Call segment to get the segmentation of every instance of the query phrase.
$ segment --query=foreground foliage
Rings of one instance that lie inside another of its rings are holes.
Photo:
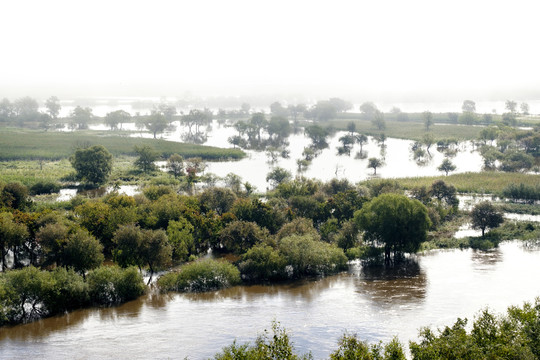
[[[503,359],[540,359],[540,297],[532,304],[527,302],[521,307],[509,306],[506,315],[496,315],[486,309],[480,312],[470,328],[467,319],[458,318],[454,325],[437,331],[427,328],[421,329],[419,342],[409,342],[410,353],[413,360],[462,359],[472,360]],[[213,357],[217,360],[264,359],[311,359],[311,354],[297,355],[289,335],[278,323],[273,322],[271,337],[267,330],[256,339],[254,344],[238,345],[235,341]],[[406,359],[404,346],[395,338],[387,343],[368,344],[360,339],[358,335],[345,333],[339,340],[337,348],[329,356],[329,360],[402,360]]]
[[[472,325],[472,330],[467,333],[467,319],[458,319],[452,327],[447,327],[436,332],[427,328],[420,330],[420,342],[410,342],[410,348],[413,359],[496,359],[500,358],[509,359],[540,359],[540,301],[538,297],[534,304],[526,303],[521,307],[509,307],[505,316],[498,316],[487,310],[482,311]]]

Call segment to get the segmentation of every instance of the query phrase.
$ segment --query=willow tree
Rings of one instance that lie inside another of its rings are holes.
[[[380,244],[384,246],[385,260],[387,264],[391,262],[391,254],[406,253],[415,253],[419,248],[421,243],[426,240],[428,230],[431,225],[427,209],[422,203],[417,200],[411,199],[403,195],[386,193],[379,196],[364,205],[361,210],[355,212],[354,219],[356,223],[364,232],[364,239],[370,241],[376,245]]]

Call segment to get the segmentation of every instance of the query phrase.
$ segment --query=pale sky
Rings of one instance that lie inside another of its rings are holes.
[[[538,45],[540,6],[539,1],[424,1],[412,0],[346,1],[280,1],[199,0],[183,1],[154,0],[150,1],[0,0],[1,22],[0,97],[66,95],[112,96],[176,96],[188,91],[201,95],[239,95],[257,93],[302,93],[349,97],[386,94],[393,95],[417,93],[426,95],[455,96],[462,99],[483,94],[487,97],[499,94],[504,98],[517,91],[529,91],[540,96],[540,49]]]

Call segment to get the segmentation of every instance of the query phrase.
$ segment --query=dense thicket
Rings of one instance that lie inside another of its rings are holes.
[[[380,221],[390,221],[400,234],[400,245],[390,247],[394,253],[417,251],[419,241],[424,240],[429,223],[426,206],[440,217],[450,216],[455,206],[455,189],[443,183],[435,183],[426,193],[419,191],[415,193],[423,202],[408,199],[393,181],[371,182],[368,187],[353,185],[343,180],[334,180],[325,184],[311,179],[297,178],[283,181],[264,201],[236,188],[208,188],[196,195],[178,194],[173,185],[151,185],[144,188],[142,194],[131,196],[114,193],[95,199],[76,197],[60,207],[35,207],[30,200],[26,187],[20,184],[1,184],[0,189],[1,210],[0,215],[0,245],[2,265],[5,270],[23,268],[28,265],[45,268],[73,272],[82,278],[89,300],[81,300],[77,306],[94,303],[115,303],[128,299],[123,293],[124,286],[118,268],[99,267],[107,257],[123,268],[135,266],[141,271],[147,269],[150,275],[149,282],[156,271],[167,269],[170,265],[188,262],[178,272],[163,276],[157,283],[163,290],[204,291],[235,285],[241,280],[249,282],[275,281],[331,274],[345,269],[349,259],[359,256],[378,256],[381,252],[376,250],[386,244],[371,236],[372,229],[354,217],[365,208],[365,213],[377,202],[387,202],[389,206],[414,205],[410,208],[403,207],[399,221],[389,215]],[[30,306],[37,309],[29,318],[26,314],[10,317],[10,321],[24,321],[56,312],[41,305]],[[210,250],[217,256],[227,253],[233,258],[227,262],[200,261]],[[16,270],[6,272],[7,279],[14,274]],[[102,284],[108,278],[114,285]]]
[[[61,313],[89,305],[112,305],[135,299],[144,293],[146,289],[141,274],[134,268],[122,269],[110,266],[98,268],[89,272],[85,279],[74,271],[59,267],[52,271],[41,271],[35,267],[31,266],[21,269],[0,273],[0,325],[13,324],[30,321],[43,317]]]

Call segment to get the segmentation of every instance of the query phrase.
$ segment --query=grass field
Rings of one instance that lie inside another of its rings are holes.
[[[185,158],[194,157],[200,157],[206,160],[239,159],[245,156],[244,151],[237,149],[227,149],[155,139],[135,138],[108,134],[104,132],[71,132],[67,133],[61,132],[47,132],[23,129],[4,128],[0,129],[0,161],[15,160],[34,160],[38,159],[49,160],[57,160],[67,158],[72,154],[76,148],[89,145],[104,145],[114,156],[125,155],[135,155],[134,146],[148,145],[166,157],[177,152]]]
[[[479,134],[483,127],[479,126],[470,126],[454,124],[436,124],[431,127],[429,132],[433,135],[436,141],[445,139],[470,140],[478,138]],[[426,133],[425,127],[423,123],[410,121],[406,122],[402,122],[386,120],[386,128],[384,131],[387,137],[416,140],[421,140]],[[356,126],[356,131],[366,135],[377,135],[381,133],[369,120],[346,118],[348,119],[341,118],[321,124],[323,125],[328,124],[340,130],[346,130],[349,123],[354,122]]]
[[[31,186],[40,181],[55,182],[73,172],[75,171],[67,159],[57,161],[32,161],[28,160],[6,161],[0,162],[0,182],[8,183],[11,182],[19,182],[27,186]]]
[[[532,186],[540,183],[540,175],[536,175],[519,173],[493,172],[482,172],[478,173],[464,173],[445,176],[406,178],[395,179],[400,185],[407,189],[419,186],[424,186],[428,187],[436,180],[442,180],[456,187],[458,192],[467,193],[490,194],[500,194],[505,187],[511,183],[523,183]]]

